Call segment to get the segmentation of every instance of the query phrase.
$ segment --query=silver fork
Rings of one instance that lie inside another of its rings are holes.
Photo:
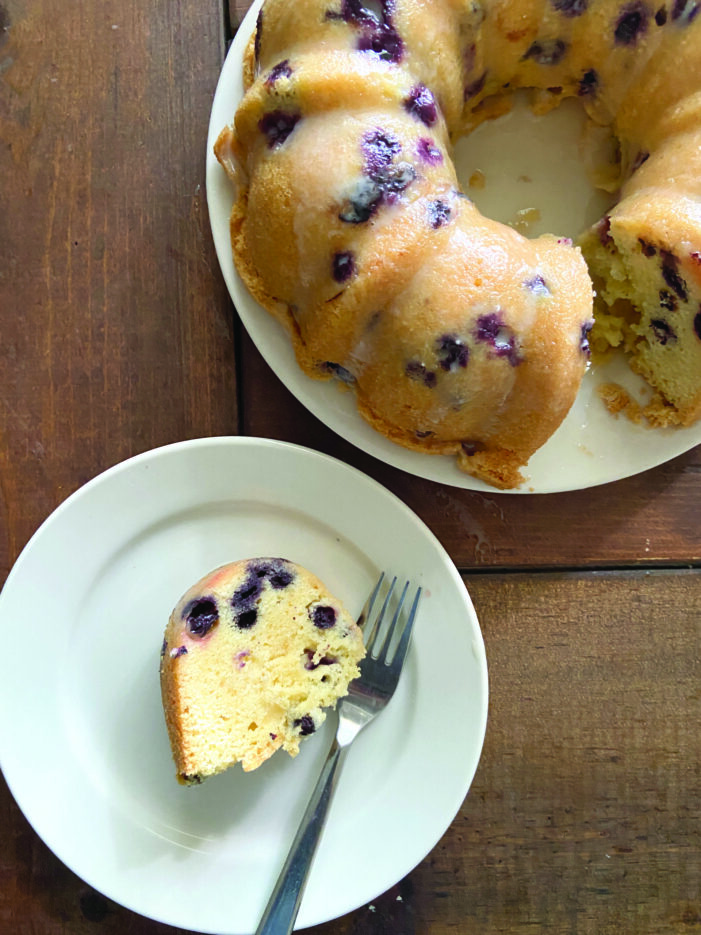
[[[360,676],[350,683],[347,695],[339,700],[337,707],[339,719],[336,734],[287,857],[257,929],[255,935],[289,935],[295,923],[309,871],[326,818],[340,767],[349,746],[363,727],[385,708],[395,691],[407,652],[422,589],[418,587],[410,605],[405,601],[411,582],[406,582],[396,600],[396,607],[392,607],[397,579],[393,579],[383,599],[382,594],[385,577],[383,572],[369,597],[357,621],[363,629],[367,656],[360,662]],[[393,614],[389,627],[383,627],[383,620]],[[380,605],[378,611],[372,616],[376,604]]]

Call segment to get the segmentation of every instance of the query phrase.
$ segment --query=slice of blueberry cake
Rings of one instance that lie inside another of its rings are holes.
[[[277,558],[253,558],[232,563],[214,570],[191,587],[178,602],[167,625],[161,653],[160,674],[164,712],[179,782],[189,784],[199,782],[240,762],[245,771],[257,768],[280,747],[296,757],[301,739],[315,731],[325,719],[324,709],[346,694],[349,682],[359,675],[358,664],[365,654],[361,631],[342,605],[310,571],[288,560]]]
[[[691,198],[671,201],[668,192],[646,186],[632,191],[625,204],[620,205],[582,238],[582,248],[587,258],[597,292],[596,323],[591,334],[592,347],[597,354],[619,346],[627,353],[632,369],[641,375],[654,391],[647,402],[640,403],[615,384],[606,384],[600,393],[613,413],[622,410],[634,421],[656,427],[692,424],[701,417],[701,256],[694,246],[693,227],[697,207]]]

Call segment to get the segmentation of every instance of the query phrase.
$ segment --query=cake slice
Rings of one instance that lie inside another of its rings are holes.
[[[180,598],[167,625],[161,653],[160,676],[164,713],[179,782],[192,785],[239,762],[246,771],[257,768],[280,747],[296,757],[302,737],[312,734],[326,719],[324,710],[347,692],[349,682],[359,675],[358,664],[365,654],[361,631],[337,598],[333,597],[318,578],[300,565],[281,558],[252,558],[221,566],[197,582]]]
[[[701,255],[698,250],[698,233],[701,162],[701,132],[696,132],[692,157],[675,137],[644,161],[623,189],[626,197],[580,240],[596,289],[595,324],[589,339],[595,355],[617,346],[626,353],[632,369],[643,377],[654,392],[649,402],[641,406],[631,399],[620,405],[626,391],[619,387],[607,385],[602,394],[609,408],[656,427],[671,425],[689,426],[701,418]]]

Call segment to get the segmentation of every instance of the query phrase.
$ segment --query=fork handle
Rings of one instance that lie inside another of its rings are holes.
[[[255,935],[289,935],[293,929],[312,862],[325,822],[345,747],[341,747],[335,736],[295,837],[257,929]]]

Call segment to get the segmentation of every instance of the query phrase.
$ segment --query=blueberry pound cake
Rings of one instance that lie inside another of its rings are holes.
[[[594,292],[586,258],[596,278],[597,317],[613,319],[595,332],[599,341],[622,330],[636,367],[656,390],[668,421],[687,423],[701,416],[701,0],[366,0],[264,0],[244,63],[245,96],[215,143],[215,153],[236,187],[230,231],[235,265],[253,297],[288,329],[300,367],[312,378],[333,379],[354,390],[360,412],[379,432],[410,450],[456,455],[458,467],[501,489],[517,486],[530,456],[555,432],[574,400],[589,359]],[[451,156],[453,141],[502,109],[516,89],[532,89],[534,108],[543,111],[568,97],[578,97],[592,123],[616,139],[616,164],[599,173],[620,196],[617,207],[577,244],[550,234],[533,240],[481,215],[459,186]]]
[[[361,631],[342,605],[310,571],[282,558],[254,558],[219,567],[192,586],[178,602],[167,625],[161,654],[160,673],[163,708],[179,782],[194,784],[239,762],[245,771],[256,769],[280,747],[296,757],[301,739],[313,733],[325,720],[324,708],[333,706],[359,674],[358,664],[365,654]]]

